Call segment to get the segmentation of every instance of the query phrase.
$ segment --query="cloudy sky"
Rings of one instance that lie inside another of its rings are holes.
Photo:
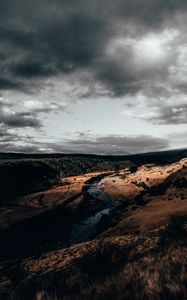
[[[136,153],[186,147],[187,119],[187,0],[55,0],[16,0],[12,1],[0,0],[0,151],[30,152],[50,152],[114,154]]]

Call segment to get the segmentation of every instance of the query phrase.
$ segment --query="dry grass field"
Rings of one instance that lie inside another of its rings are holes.
[[[183,159],[177,162],[161,165],[149,164],[126,167],[120,170],[102,171],[89,173],[78,176],[62,177],[49,189],[10,199],[0,206],[0,240],[1,244],[0,277],[0,300],[88,300],[138,300],[187,299],[187,293],[187,159]],[[93,225],[96,221],[94,231],[90,229],[90,235],[79,242],[70,242],[70,237],[73,226],[84,229],[85,224]],[[93,218],[102,211],[101,218]],[[104,213],[108,206],[108,212]]]

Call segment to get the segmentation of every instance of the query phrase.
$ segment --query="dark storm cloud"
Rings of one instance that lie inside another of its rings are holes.
[[[43,152],[39,150],[39,147],[38,147],[33,144],[32,143],[29,147],[29,142],[28,140],[27,143],[28,145],[19,145],[12,142],[3,142],[3,144],[2,145],[0,141],[0,151],[2,152],[6,152],[4,153],[8,152],[23,153],[41,153]]]
[[[158,124],[169,125],[167,124],[176,125],[183,124],[187,124],[187,104],[185,105],[181,105],[183,104],[180,105],[166,106],[158,108],[155,110],[154,114],[146,118],[147,117],[143,118],[146,119],[154,123]]]
[[[98,154],[99,155],[123,155],[131,153],[139,153],[144,152],[157,151],[165,149],[169,147],[169,143],[166,139],[158,138],[153,137],[144,135],[130,137],[124,136],[109,135],[111,136],[104,136],[96,138],[92,137],[85,139],[81,138],[76,140],[68,141],[68,140],[61,143],[57,141],[52,143],[46,142],[35,142],[34,138],[22,137],[20,139],[23,143],[23,145],[16,145],[15,142],[19,140],[19,136],[13,136],[14,143],[11,143],[11,140],[8,140],[8,135],[5,144],[5,140],[2,146],[3,151],[11,151],[32,153],[41,152],[48,152],[71,153]],[[10,135],[11,139],[13,137]],[[0,140],[1,143],[1,137]]]
[[[9,79],[1,77],[0,78],[0,90],[13,90],[21,88],[20,84],[17,83],[16,80]]]
[[[4,125],[0,124],[0,151],[3,152],[18,152],[22,150],[24,150],[23,152],[32,152],[33,149],[37,150],[37,147],[34,147],[34,142],[32,138],[26,135],[16,133],[15,130],[13,133],[11,130],[7,125]],[[29,146],[30,143],[32,145],[30,146]],[[27,146],[26,144],[27,144],[29,145]]]
[[[137,92],[142,86],[143,79],[147,77],[145,73],[137,73],[132,64],[131,66],[131,53],[126,52],[124,56],[124,65],[116,58],[107,57],[105,50],[110,41],[122,30],[124,35],[128,36],[130,34],[134,37],[144,34],[150,30],[159,30],[168,22],[175,22],[171,20],[177,13],[182,12],[186,9],[187,5],[186,1],[158,0],[130,0],[124,1],[120,0],[112,1],[107,0],[95,1],[82,0],[76,1],[60,1],[56,0],[52,1],[44,0],[39,1],[21,0],[10,1],[0,0],[0,24],[1,54],[5,57],[0,80],[0,89],[13,89],[18,88],[25,91],[32,89],[35,81],[38,82],[39,77],[43,78],[60,74],[67,74],[72,73],[77,70],[85,69],[94,74],[94,80],[104,85],[108,90],[112,91],[114,96]],[[21,85],[17,83],[17,76],[21,81]],[[149,76],[154,74],[149,72]]]
[[[54,149],[57,151],[71,152],[78,153],[87,153],[115,155],[121,155],[131,153],[135,153],[155,151],[168,148],[169,146],[169,142],[163,138],[159,138],[150,136],[143,135],[133,136],[128,136],[111,135],[107,136],[103,136],[95,138],[93,137],[82,139],[84,138],[78,138],[80,139],[65,142],[61,147],[59,145]]]
[[[1,111],[0,114],[0,124],[6,125],[9,127],[17,128],[22,127],[28,127],[39,128],[41,125],[40,121],[37,119],[34,113],[20,112],[15,112],[13,113],[5,111]]]
[[[58,104],[52,101],[46,101],[45,103],[41,101],[35,100],[29,100],[24,102],[20,104],[20,109],[19,111],[15,110],[16,106],[12,101],[5,99],[0,95],[0,131],[1,129],[1,125],[6,126],[9,128],[18,128],[31,127],[37,129],[43,126],[42,125],[42,124],[39,117],[39,113],[47,113],[51,111],[55,111],[56,112],[60,109],[64,109],[64,108],[63,104]]]
[[[54,68],[47,65],[42,65],[44,64],[40,61],[37,61],[35,58],[32,62],[32,59],[27,59],[22,61],[12,66],[10,70],[14,75],[19,76],[25,78],[40,77],[44,77],[55,74],[55,70],[52,69]]]
[[[2,24],[1,23],[0,32],[0,38],[5,42],[14,44],[27,49],[27,48],[35,46],[34,45],[35,37],[34,32],[25,30],[24,28],[20,29],[17,29],[12,26],[9,25],[9,22],[7,22],[7,24],[6,26]],[[8,19],[6,20],[8,21]]]

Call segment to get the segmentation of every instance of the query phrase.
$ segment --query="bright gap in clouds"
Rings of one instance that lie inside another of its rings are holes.
[[[121,36],[112,41],[107,48],[106,53],[111,57],[118,57],[122,63],[126,59],[127,51],[129,54],[129,58],[132,64],[138,68],[144,69],[149,68],[156,67],[163,64],[167,63],[172,57],[174,53],[176,45],[176,39],[179,38],[180,34],[177,30],[165,30],[159,33],[149,33],[140,37],[136,39],[129,36],[124,38],[125,37]]]
[[[165,30],[165,31],[159,34],[155,34],[151,33],[139,40],[137,42],[133,47],[135,59],[138,64],[146,64],[152,66],[156,64],[161,64],[165,62],[168,58],[168,56],[172,55],[173,45],[174,40],[179,36],[179,34],[176,30],[174,31]]]

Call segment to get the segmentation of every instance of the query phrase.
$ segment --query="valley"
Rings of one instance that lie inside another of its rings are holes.
[[[60,177],[47,189],[18,196],[1,201],[0,214],[0,299],[34,300],[55,299],[140,299],[140,294],[143,299],[184,299],[187,291],[186,281],[187,227],[187,159],[183,158],[174,162],[162,164],[151,162],[142,165],[127,160],[120,163],[120,168],[108,170],[99,170],[77,175]]]

